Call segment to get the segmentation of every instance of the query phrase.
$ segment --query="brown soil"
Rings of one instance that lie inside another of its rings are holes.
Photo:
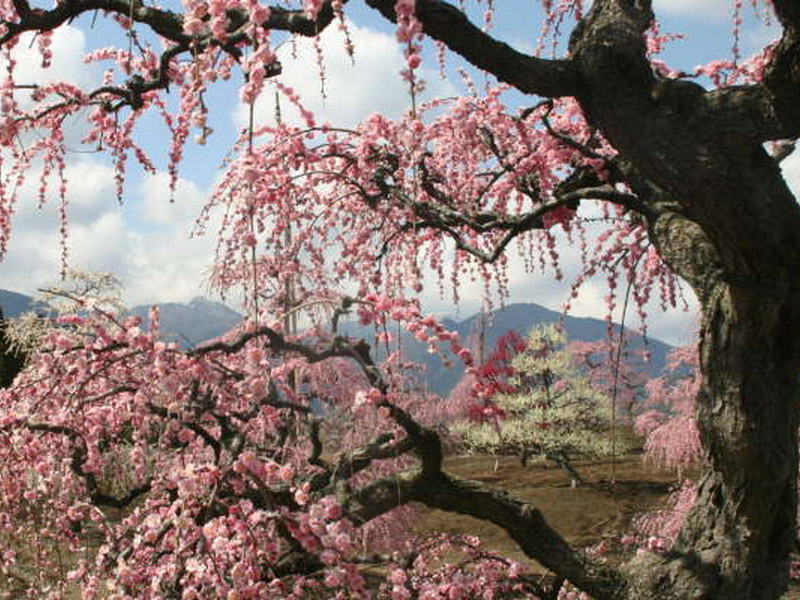
[[[547,521],[573,545],[580,548],[590,547],[604,540],[611,542],[612,551],[604,557],[611,562],[618,562],[624,557],[618,552],[621,546],[618,542],[621,535],[632,530],[632,520],[638,515],[661,506],[678,482],[677,475],[672,471],[663,470],[644,463],[639,455],[620,457],[613,466],[610,460],[580,461],[574,464],[586,484],[572,489],[567,473],[557,467],[538,463],[523,467],[516,457],[454,456],[446,460],[446,469],[463,477],[481,481],[505,490],[514,496],[530,502],[540,509]],[[465,516],[438,510],[426,510],[420,530],[475,535],[482,539],[487,549],[496,551],[525,565],[533,573],[546,573],[542,567],[525,556],[505,532],[494,525]],[[793,586],[783,600],[800,600],[800,586]]]
[[[613,466],[610,460],[576,462],[575,466],[584,481],[584,485],[572,488],[567,472],[557,467],[535,462],[524,468],[516,457],[454,456],[446,460],[446,469],[460,476],[481,481],[505,490],[515,497],[529,501],[542,511],[547,521],[571,543],[578,547],[587,547],[609,538],[618,538],[620,534],[630,530],[633,517],[656,506],[666,498],[677,482],[674,472],[648,468],[644,465],[640,456],[629,456],[618,459]],[[516,545],[503,530],[491,524],[468,517],[439,510],[426,511],[423,530],[473,534],[484,540],[486,547],[521,562],[537,571],[540,567],[522,554]]]

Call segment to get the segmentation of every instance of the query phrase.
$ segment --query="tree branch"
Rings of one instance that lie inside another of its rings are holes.
[[[557,208],[564,206],[575,207],[582,200],[601,200],[615,203],[649,218],[655,218],[655,211],[634,195],[619,191],[609,184],[577,189],[561,193],[553,201],[544,203],[530,212],[520,215],[509,216],[488,212],[468,215],[425,202],[417,202],[411,207],[421,220],[407,223],[401,227],[402,231],[425,228],[440,229],[452,238],[457,248],[477,258],[483,263],[492,263],[499,258],[513,239],[526,232],[539,229],[545,229],[543,217]],[[506,232],[491,250],[487,251],[466,242],[458,228],[467,228],[478,233],[486,233],[494,231],[502,231]]]
[[[76,430],[67,426],[42,423],[24,423],[23,426],[30,431],[35,431],[66,436],[73,445],[70,467],[73,472],[83,480],[86,485],[90,501],[97,506],[105,506],[115,508],[124,508],[139,497],[147,493],[152,489],[149,481],[128,491],[123,497],[117,497],[101,492],[94,473],[84,471],[84,464],[88,457],[88,453],[84,437]]]
[[[351,518],[357,523],[366,522],[398,506],[411,502],[420,502],[431,508],[462,514],[495,524],[505,530],[525,554],[560,576],[564,577],[598,600],[622,598],[625,582],[620,573],[575,551],[557,532],[548,525],[539,510],[531,504],[513,498],[506,493],[493,490],[480,482],[465,480],[442,471],[428,475],[420,471],[410,471],[378,480],[357,491],[349,498],[346,507]]]
[[[773,0],[772,4],[779,21],[785,29],[800,29],[800,5],[794,0]]]
[[[763,85],[765,89],[770,110],[763,113],[767,116],[774,116],[780,128],[779,134],[769,139],[800,137],[800,7],[796,1],[784,0],[774,0],[773,5],[780,21],[784,28],[782,38],[776,47],[771,61],[765,73]]]
[[[442,0],[416,0],[416,16],[422,24],[424,32],[431,37],[444,43],[452,50],[477,67],[496,76],[499,80],[512,85],[526,93],[550,97],[577,96],[583,86],[578,72],[569,60],[548,60],[532,57],[517,51],[487,34],[469,20],[464,13],[449,3]],[[366,4],[380,12],[387,19],[396,23],[395,0],[366,0]]]
[[[183,15],[169,10],[144,5],[141,0],[73,0],[57,3],[55,8],[48,10],[32,10],[26,0],[14,0],[15,7],[20,18],[20,22],[12,23],[6,22],[6,31],[0,38],[0,46],[24,31],[48,31],[56,28],[84,13],[98,10],[117,14],[146,25],[160,36],[179,44],[189,44],[192,40],[208,43],[211,38],[210,34],[194,37],[183,33]],[[263,23],[262,27],[307,36],[317,35],[331,23],[335,15],[330,0],[325,1],[315,20],[309,19],[303,10],[291,10],[276,6],[271,7],[270,17]],[[240,10],[229,11],[229,19],[234,28],[246,21],[245,12]]]
[[[143,106],[143,94],[160,89],[166,89],[169,83],[168,72],[169,62],[181,54],[191,51],[198,52],[212,46],[217,46],[238,59],[241,55],[239,44],[250,41],[247,32],[248,16],[244,10],[228,10],[227,38],[223,41],[215,38],[210,32],[192,36],[183,31],[184,14],[144,5],[141,0],[69,0],[57,3],[52,10],[32,10],[27,0],[13,0],[19,17],[19,22],[2,22],[6,30],[0,38],[0,47],[26,31],[40,32],[53,30],[87,12],[98,11],[117,14],[147,26],[155,33],[175,44],[161,54],[157,76],[146,80],[140,75],[133,75],[124,86],[105,86],[90,92],[89,97],[103,103],[102,96],[113,95],[122,99],[119,103],[107,106],[107,110],[114,112],[127,105],[135,110]],[[280,7],[272,7],[270,16],[261,27],[307,36],[317,35],[331,23],[335,16],[330,0],[326,0],[315,19],[309,19],[303,10],[290,10]],[[74,100],[68,100],[47,109],[48,112],[79,103]],[[280,65],[276,63],[267,71],[270,76],[280,74]],[[48,113],[31,117],[37,120]]]
[[[325,465],[326,471],[314,476],[311,481],[312,489],[316,491],[322,490],[339,481],[348,479],[367,468],[375,461],[396,458],[413,450],[416,445],[412,438],[408,437],[395,441],[391,434],[385,433],[380,436],[365,446],[356,449],[352,452],[340,455],[337,465],[332,469]]]
[[[794,0],[774,0],[773,6],[779,21],[783,27],[782,37],[773,50],[761,84],[729,87],[707,93],[701,119],[725,120],[725,136],[735,132],[747,135],[754,142],[800,138],[800,5]]]

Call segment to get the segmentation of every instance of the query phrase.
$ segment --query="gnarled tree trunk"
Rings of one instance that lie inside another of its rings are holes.
[[[698,400],[698,423],[707,457],[696,505],[674,550],[687,558],[710,587],[710,598],[777,598],[787,584],[789,554],[794,545],[797,502],[797,446],[799,385],[798,341],[800,337],[800,299],[796,291],[780,294],[763,289],[743,289],[718,282],[703,303],[701,355],[704,385]]]
[[[642,3],[598,1],[571,45],[588,86],[579,98],[587,114],[619,151],[623,176],[654,211],[646,217],[651,238],[668,264],[694,288],[702,306],[701,367],[704,382],[697,403],[697,420],[706,457],[697,502],[670,556],[638,559],[629,569],[632,598],[778,598],[787,584],[789,554],[794,544],[797,501],[797,436],[800,395],[800,211],[775,162],[761,147],[758,120],[748,120],[748,97],[733,94],[723,100],[692,83],[656,78],[644,59],[642,29],[649,20]]]
[[[790,285],[774,287],[766,280],[760,285],[733,284],[713,277],[700,289],[703,314],[701,333],[701,365],[704,381],[697,402],[697,420],[705,455],[697,501],[672,552],[664,558],[653,555],[641,557],[629,567],[632,597],[742,599],[778,599],[787,586],[790,553],[795,547],[797,503],[798,447],[798,400],[800,396],[800,364],[798,348],[800,337],[800,294]],[[680,245],[673,239],[667,252]]]

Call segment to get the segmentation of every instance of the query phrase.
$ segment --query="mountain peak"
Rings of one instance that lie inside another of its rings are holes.
[[[203,296],[196,296],[188,302],[188,306],[195,307],[199,307],[211,305],[218,303],[207,298]]]
[[[207,340],[216,338],[228,332],[242,320],[242,315],[221,303],[199,296],[186,303],[158,303],[160,310],[161,329],[167,337],[171,338],[185,346],[195,346]],[[131,312],[146,319],[149,311],[149,306],[140,305],[132,308]]]

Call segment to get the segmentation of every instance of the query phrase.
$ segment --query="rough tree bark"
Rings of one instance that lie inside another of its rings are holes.
[[[743,97],[725,99],[723,112],[714,106],[720,99],[689,82],[658,81],[644,62],[641,32],[651,18],[643,3],[599,2],[574,36],[572,48],[590,91],[578,96],[588,116],[620,152],[626,177],[656,213],[648,219],[650,235],[663,257],[695,290],[702,306],[701,357],[704,385],[698,399],[697,419],[706,456],[698,500],[670,557],[644,560],[631,567],[633,597],[692,598],[777,598],[786,588],[789,556],[795,535],[796,508],[798,401],[800,397],[800,299],[797,285],[800,262],[800,211],[774,160],[763,149],[759,126],[746,114],[750,108]]]

